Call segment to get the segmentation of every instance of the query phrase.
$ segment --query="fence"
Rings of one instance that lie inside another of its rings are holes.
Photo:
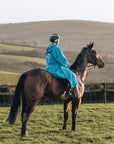
[[[89,103],[93,102],[95,103],[102,102],[106,103],[107,102],[114,102],[114,83],[110,83],[112,82],[108,83],[86,83],[85,86],[85,92],[83,97],[82,98],[82,102],[84,103],[88,103],[89,101]]]
[[[86,83],[85,86],[85,92],[82,98],[82,103],[92,103],[105,102],[103,103],[110,102],[114,102],[114,83]],[[5,85],[1,85],[0,88],[0,105],[5,105],[3,106],[10,105],[11,103],[12,97],[14,93],[15,87],[17,86],[13,85],[9,86]],[[51,100],[44,96],[41,100],[40,103],[44,104],[45,103],[46,103],[61,102],[56,100]]]

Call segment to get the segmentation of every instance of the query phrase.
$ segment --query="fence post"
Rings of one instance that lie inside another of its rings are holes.
[[[106,83],[104,83],[104,103],[106,103]]]

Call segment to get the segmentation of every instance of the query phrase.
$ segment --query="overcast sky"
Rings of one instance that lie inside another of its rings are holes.
[[[58,20],[88,20],[93,21],[110,22],[114,23],[114,0],[0,0],[0,23],[11,23],[22,22],[39,21]]]

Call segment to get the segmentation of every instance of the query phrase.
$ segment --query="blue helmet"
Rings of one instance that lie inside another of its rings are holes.
[[[57,34],[53,34],[51,35],[49,40],[51,41],[49,42],[56,42],[57,39],[60,39],[60,36]]]

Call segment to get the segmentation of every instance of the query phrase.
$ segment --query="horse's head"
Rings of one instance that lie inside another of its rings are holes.
[[[87,64],[89,63],[95,66],[97,65],[99,68],[103,68],[104,67],[104,63],[103,59],[101,59],[99,55],[93,47],[94,45],[94,43],[90,43],[90,44],[83,48],[82,50],[77,57],[75,61],[70,67],[71,70],[75,70],[79,72],[81,71],[85,71]]]
[[[104,66],[104,62],[102,58],[101,59],[98,53],[97,53],[93,46],[94,46],[94,42],[92,43],[91,43],[88,45],[87,45],[86,49],[87,47],[87,54],[86,52],[87,56],[88,63],[94,64],[92,65],[96,66],[96,64],[99,68],[103,68]]]

